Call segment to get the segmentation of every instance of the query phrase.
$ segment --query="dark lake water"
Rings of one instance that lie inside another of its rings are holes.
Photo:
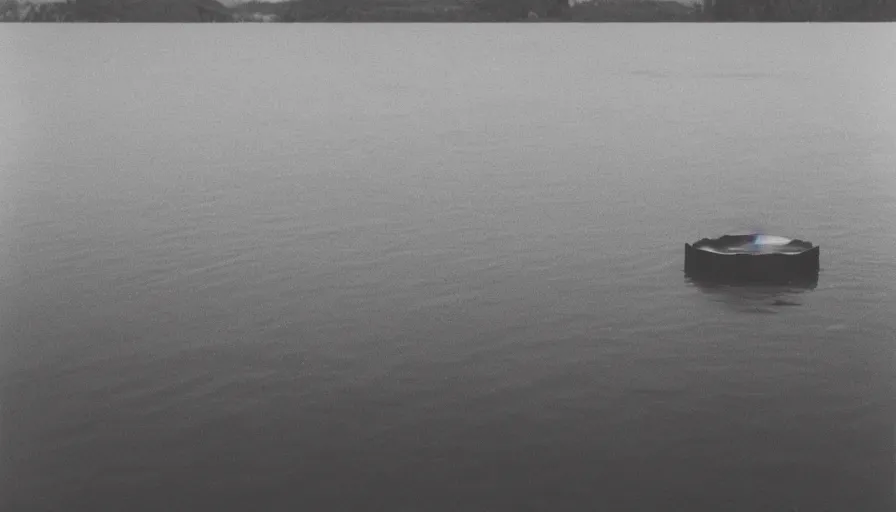
[[[3,26],[0,37],[0,507],[5,512],[56,511],[734,511],[890,512],[894,505],[893,363],[896,322],[896,25],[818,24],[540,25]],[[697,286],[683,276],[683,244],[700,238],[755,230],[814,241],[821,246],[822,271],[815,288]]]

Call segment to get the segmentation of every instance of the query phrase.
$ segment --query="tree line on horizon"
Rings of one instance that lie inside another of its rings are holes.
[[[378,21],[493,22],[537,20],[556,21],[693,21],[695,11],[692,7],[669,0],[610,0],[592,4],[582,2],[570,7],[568,0],[289,0],[276,2],[256,0],[237,4],[229,8],[214,0],[69,0],[59,3],[32,3],[28,0],[0,0],[0,21],[166,22],[223,22],[272,18],[282,22],[374,22]]]
[[[424,21],[453,21],[492,22],[533,20],[598,22],[637,21],[896,21],[896,0],[704,0],[703,4],[687,5],[669,0],[596,0],[570,4],[568,0],[290,0],[278,2],[254,0],[228,8],[216,0],[68,0],[58,3],[32,3],[27,0],[0,0],[0,21],[171,22],[226,22],[252,19],[251,14],[261,14],[281,22]]]
[[[703,10],[703,18],[715,21],[769,21],[792,22],[825,21],[896,21],[896,0],[710,0]]]

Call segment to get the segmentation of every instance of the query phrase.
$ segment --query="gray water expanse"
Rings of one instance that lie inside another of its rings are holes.
[[[0,342],[0,511],[806,511],[891,512],[894,505],[893,363],[896,327],[896,26],[799,24],[543,25],[85,25],[3,26],[0,32]],[[810,240],[822,246],[822,270],[816,287],[700,287],[683,276],[683,244],[701,237],[756,230]]]

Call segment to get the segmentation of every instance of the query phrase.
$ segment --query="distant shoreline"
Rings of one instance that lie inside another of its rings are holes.
[[[711,0],[705,10],[702,3],[685,4],[670,0],[602,0],[569,4],[567,0],[290,0],[279,2],[250,1],[226,7],[216,0],[134,0],[127,2],[112,0],[74,0],[34,3],[30,0],[0,0],[0,21],[12,22],[123,23],[451,23],[648,23],[696,22],[700,23],[759,22],[781,23],[792,22],[879,22],[896,21],[896,2],[867,5],[861,0],[809,0],[798,2],[775,0]]]

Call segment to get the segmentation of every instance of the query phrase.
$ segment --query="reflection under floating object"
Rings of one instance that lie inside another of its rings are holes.
[[[818,280],[820,248],[809,242],[772,235],[750,234],[748,235],[727,235],[713,239],[705,238],[693,244],[685,244],[685,273],[691,277],[713,280],[751,282],[786,282],[812,280]]]

